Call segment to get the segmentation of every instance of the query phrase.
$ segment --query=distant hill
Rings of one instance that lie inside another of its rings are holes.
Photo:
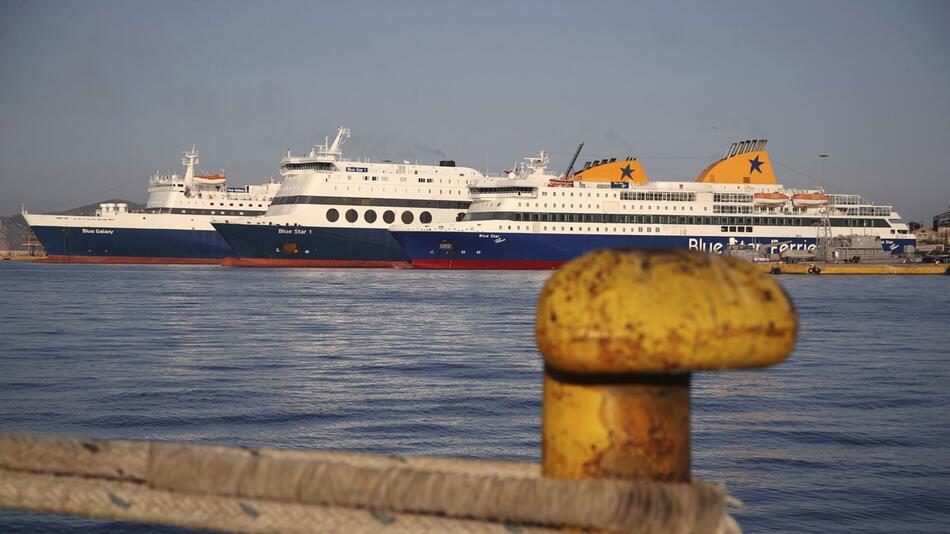
[[[26,229],[27,227],[25,220],[19,213],[17,215],[9,217],[0,217],[0,251],[17,251],[24,250],[20,247],[28,233]]]
[[[9,217],[0,217],[0,251],[24,251],[22,244],[30,233],[25,220],[21,214],[17,214]],[[94,215],[100,204],[105,202],[118,203],[126,203],[131,211],[144,209],[145,205],[121,199],[110,199],[99,202],[55,213],[59,214],[76,215]]]

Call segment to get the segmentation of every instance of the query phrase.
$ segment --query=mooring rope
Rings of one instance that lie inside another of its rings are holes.
[[[542,477],[538,466],[532,463],[407,457],[330,452],[257,449],[155,442],[44,437],[0,434],[0,507],[239,532],[544,532],[546,527],[570,526],[622,532],[735,532],[739,529],[724,510],[726,491],[698,480],[680,484],[648,481],[592,480],[561,481]]]

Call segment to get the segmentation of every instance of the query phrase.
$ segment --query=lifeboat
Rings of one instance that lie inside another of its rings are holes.
[[[796,194],[792,196],[792,201],[795,206],[818,206],[827,204],[828,200],[829,200],[827,195],[819,193],[804,193],[802,194]]]
[[[226,177],[223,175],[194,175],[194,181],[199,184],[222,185],[226,182]]]
[[[573,187],[573,180],[569,179],[560,179],[557,178],[549,180],[549,187]]]
[[[753,196],[753,200],[755,204],[764,205],[781,205],[786,203],[789,199],[787,195],[780,193],[774,193],[765,192],[761,193],[755,193]]]

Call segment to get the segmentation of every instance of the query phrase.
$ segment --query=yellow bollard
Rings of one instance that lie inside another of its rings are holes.
[[[537,343],[545,361],[543,413],[543,471],[545,476],[562,479],[597,478],[647,479],[684,482],[690,480],[690,375],[692,371],[771,366],[784,360],[793,349],[798,328],[794,305],[774,278],[758,271],[751,262],[688,251],[627,251],[605,250],[591,253],[565,264],[543,287],[538,306],[536,328]]]

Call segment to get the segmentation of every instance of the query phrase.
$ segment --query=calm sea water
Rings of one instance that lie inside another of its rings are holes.
[[[212,267],[37,265],[0,261],[0,431],[398,453],[529,460],[539,460],[541,363],[533,342],[533,308],[547,272],[441,272],[373,270],[259,270]],[[788,362],[772,369],[697,375],[694,379],[694,471],[707,481],[722,482],[746,504],[736,515],[747,532],[948,532],[950,521],[950,277],[819,277],[780,277],[801,312],[802,329],[798,347]],[[145,526],[0,511],[0,532],[141,531]]]

